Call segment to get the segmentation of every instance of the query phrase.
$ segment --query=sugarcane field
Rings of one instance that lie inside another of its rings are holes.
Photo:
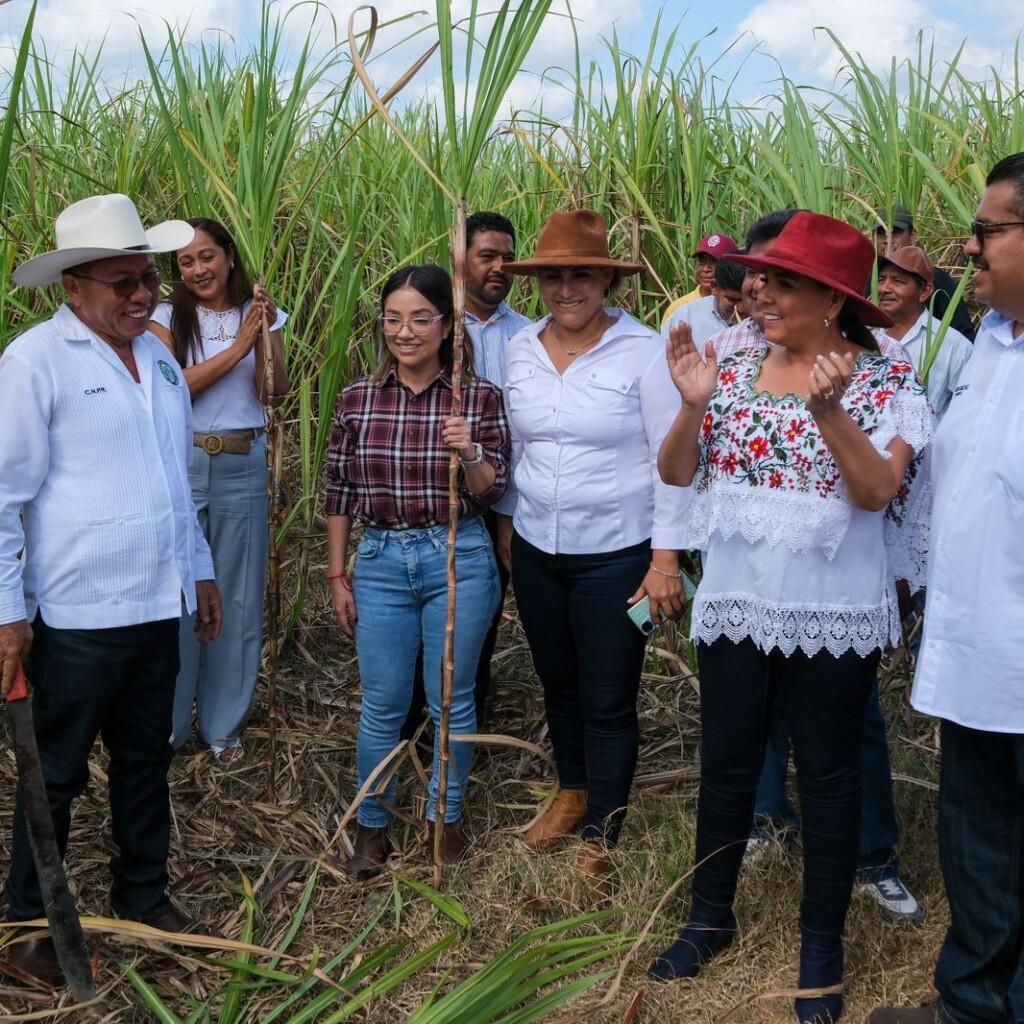
[[[1000,1],[965,10],[913,0],[747,0],[715,5],[510,0],[380,4],[254,0],[131,6],[94,0],[0,0],[0,875],[0,1020],[106,1024],[662,1024],[974,1024],[1024,1021],[1024,552],[1024,12]]]

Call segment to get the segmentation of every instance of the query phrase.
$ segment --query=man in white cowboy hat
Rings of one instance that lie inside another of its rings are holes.
[[[88,755],[99,734],[109,754],[109,790],[116,855],[111,859],[113,913],[175,932],[194,926],[166,897],[170,810],[167,778],[181,608],[199,609],[197,630],[207,643],[220,632],[221,610],[209,549],[198,525],[186,473],[191,444],[191,409],[182,371],[158,339],[145,330],[158,298],[160,278],[151,256],[187,245],[194,229],[184,221],[169,221],[145,231],[131,199],[117,194],[91,197],[69,206],[56,219],[57,249],[25,262],[14,272],[14,282],[30,288],[62,282],[66,298],[53,317],[18,336],[0,357],[0,407],[15,428],[0,432],[0,649],[3,694],[7,692],[23,660],[33,695],[35,727],[58,843],[66,849],[72,801],[86,785]],[[43,917],[44,908],[21,809],[16,805],[11,863],[6,889],[8,919],[15,921]],[[3,951],[6,962],[55,985],[61,979],[52,941],[48,937],[15,944]]]

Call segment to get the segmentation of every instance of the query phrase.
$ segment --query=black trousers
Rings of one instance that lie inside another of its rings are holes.
[[[483,731],[491,688],[491,663],[501,622],[505,599],[510,577],[500,559],[496,557],[500,590],[499,605],[483,643],[476,668],[474,696],[476,711],[477,731]],[[427,715],[425,710],[427,705],[423,676],[423,662],[421,649],[416,664],[410,710],[401,732],[402,739],[409,739]],[[492,510],[488,510],[481,516],[494,545],[497,549],[497,514]]]
[[[99,734],[110,757],[108,777],[113,836],[118,851],[110,863],[113,879],[110,905],[119,916],[139,920],[159,915],[168,907],[166,865],[169,847],[170,809],[167,775],[173,752],[169,743],[175,682],[179,666],[177,618],[112,629],[71,630],[48,627],[38,615],[33,625],[35,637],[26,670],[33,693],[32,706],[36,736],[59,848],[64,854],[68,841],[72,801],[84,790],[88,777],[88,756]],[[44,916],[44,907],[20,802],[15,807],[12,858],[6,889],[9,920],[24,920]]]
[[[753,821],[755,796],[763,761],[773,702],[778,697],[793,745],[803,826],[804,877],[801,924],[810,931],[831,935],[842,934],[857,866],[861,799],[861,751],[866,711],[879,659],[878,652],[864,659],[851,650],[837,658],[824,651],[810,657],[798,650],[788,658],[776,649],[766,655],[749,638],[737,643],[721,638],[710,644],[698,644],[701,691],[701,772],[693,892],[695,899],[719,907],[732,906],[746,842]]]
[[[627,616],[627,602],[645,577],[651,558],[649,541],[608,554],[548,555],[515,534],[512,543],[512,575],[519,611],[537,673],[543,685],[546,714],[561,786],[588,790],[588,805],[583,824],[583,838],[615,844],[624,820],[639,749],[639,733],[636,705],[646,640]]]

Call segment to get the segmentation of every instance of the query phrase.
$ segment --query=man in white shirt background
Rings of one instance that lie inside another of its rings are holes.
[[[187,458],[191,448],[191,410],[182,370],[146,327],[157,301],[160,277],[150,255],[186,246],[194,230],[183,221],[169,221],[145,231],[130,198],[111,194],[76,202],[56,218],[57,248],[22,264],[13,275],[16,283],[31,287],[62,283],[67,299],[52,318],[26,331],[11,343],[0,358],[0,407],[15,428],[0,431],[0,651],[3,693],[7,692],[23,659],[33,695],[33,719],[60,853],[67,848],[71,805],[88,780],[88,757],[98,734],[104,741],[116,854],[112,859],[111,908],[116,915],[176,933],[196,927],[166,897],[170,821],[169,790],[171,714],[178,663],[178,623],[183,602],[190,612],[198,606],[197,631],[203,642],[215,640],[221,625],[221,606],[208,547],[198,526],[187,478]],[[6,886],[7,918],[16,921],[45,916],[21,806],[16,806],[10,868]],[[4,951],[7,962],[54,985],[62,980],[51,938],[14,943]]]
[[[694,344],[702,350],[706,341],[737,323],[737,310],[744,302],[744,283],[747,275],[745,267],[723,256],[714,265],[714,276],[710,294],[680,307],[664,322],[662,334],[667,339],[670,328],[682,322],[690,325]],[[744,315],[749,314],[750,310],[745,310]]]
[[[921,247],[908,244],[878,259],[878,305],[895,321],[892,327],[876,330],[876,336],[884,334],[902,344],[919,375],[924,379],[926,364],[930,359],[926,383],[929,399],[937,416],[943,415],[955,390],[961,372],[973,352],[971,342],[950,325],[933,355],[941,321],[931,314],[929,301],[934,291],[934,264]]]
[[[924,635],[912,695],[913,707],[941,719],[942,759],[939,798],[938,840],[951,921],[935,970],[936,1004],[916,1009],[878,1009],[869,1017],[869,1024],[975,1024],[1024,1020],[1024,659],[1024,545],[1024,240],[1024,152],[1002,159],[990,172],[965,253],[975,262],[974,297],[990,308],[933,443],[932,466],[934,494]]]

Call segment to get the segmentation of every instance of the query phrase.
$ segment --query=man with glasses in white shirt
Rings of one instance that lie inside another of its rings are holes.
[[[182,607],[198,611],[196,632],[204,643],[217,638],[222,614],[209,551],[198,524],[186,473],[191,444],[191,406],[181,367],[146,327],[157,301],[161,278],[150,256],[188,245],[194,230],[183,221],[167,221],[146,231],[129,197],[105,194],[69,206],[56,220],[57,249],[25,262],[14,273],[15,282],[27,288],[62,283],[67,299],[54,316],[17,337],[0,357],[0,407],[17,427],[0,432],[0,649],[4,695],[23,664],[33,693],[34,725],[60,852],[67,847],[72,802],[88,781],[88,756],[99,734],[109,755],[108,780],[115,843],[110,900],[114,914],[175,933],[197,928],[167,897],[170,808],[167,774],[171,759],[171,718],[178,663],[178,623]],[[20,801],[16,806],[10,869],[6,885],[7,917],[14,921],[44,917],[44,906]],[[7,963],[54,986],[64,980],[49,936],[12,944],[5,953]]]
[[[1024,152],[1003,159],[990,171],[965,252],[974,262],[974,297],[990,307],[932,445],[933,505],[924,635],[912,695],[913,707],[940,719],[942,748],[938,840],[951,921],[935,970],[936,1003],[916,1009],[877,1009],[868,1024],[975,1024],[1024,1020],[1024,671],[1021,655],[1024,626],[1024,402]]]

